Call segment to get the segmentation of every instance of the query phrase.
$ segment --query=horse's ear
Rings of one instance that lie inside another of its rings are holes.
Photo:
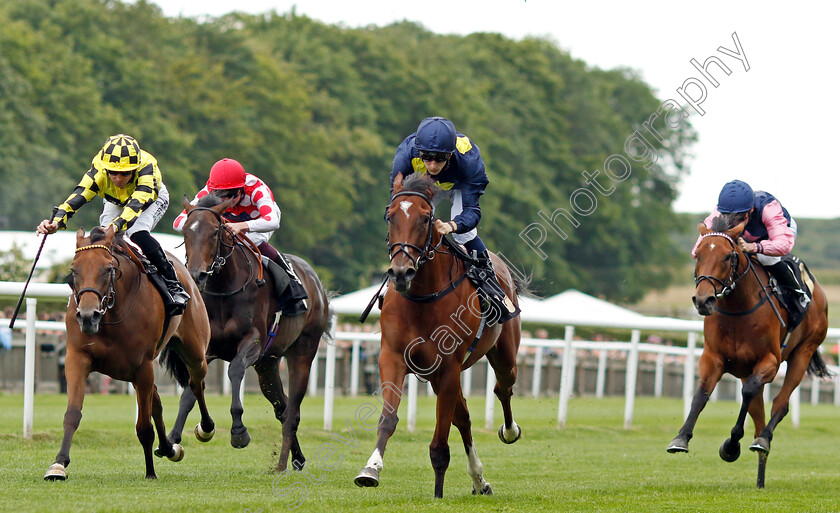
[[[102,242],[106,245],[112,244],[114,237],[116,233],[116,229],[113,224],[109,224],[105,231],[105,236]]]
[[[396,193],[402,190],[402,184],[404,177],[402,173],[398,173],[394,180],[393,185],[393,193],[397,194]]]
[[[189,197],[188,199],[187,195],[183,195],[182,197],[182,201],[181,203],[183,208],[188,212],[194,207],[190,202]]]
[[[711,232],[712,230],[707,227],[706,226],[703,222],[700,222],[697,227],[698,230],[701,235],[706,235],[706,234]]]
[[[727,234],[734,239],[735,238],[740,237],[743,233],[745,229],[748,219],[746,219],[726,232]]]
[[[77,242],[76,243],[76,247],[78,248],[83,246],[85,241],[85,230],[81,227],[76,233]]]

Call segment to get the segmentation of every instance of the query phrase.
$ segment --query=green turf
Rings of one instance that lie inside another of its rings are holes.
[[[830,405],[803,405],[801,427],[794,429],[787,418],[777,431],[768,464],[766,489],[756,490],[756,456],[747,450],[752,430],[750,425],[740,461],[725,464],[718,456],[718,447],[730,431],[736,408],[735,402],[710,403],[701,416],[689,454],[670,455],[664,450],[682,423],[682,402],[673,399],[638,399],[633,429],[623,430],[623,398],[572,398],[566,429],[556,430],[557,399],[514,399],[514,411],[524,437],[514,445],[502,445],[494,430],[484,430],[484,398],[475,397],[468,401],[472,409],[476,447],[495,496],[473,497],[461,441],[455,428],[450,436],[452,458],[442,500],[432,499],[434,479],[427,451],[434,425],[434,405],[431,399],[421,397],[417,433],[407,433],[403,416],[386,454],[379,488],[357,489],[352,480],[372,453],[376,432],[362,428],[354,414],[363,402],[379,405],[369,397],[337,399],[333,434],[322,431],[323,399],[306,398],[299,437],[308,462],[307,471],[281,476],[271,472],[280,438],[280,427],[262,396],[245,396],[245,420],[253,438],[250,447],[238,451],[229,446],[229,400],[210,395],[209,406],[218,424],[216,438],[206,445],[185,434],[186,458],[179,463],[156,459],[157,481],[145,481],[142,453],[133,430],[134,406],[131,396],[87,396],[81,426],[74,439],[67,482],[44,482],[42,477],[59,448],[65,396],[36,396],[35,436],[31,442],[22,439],[22,396],[0,394],[0,511],[99,512],[273,512],[278,511],[379,512],[426,511],[445,512],[606,511],[659,512],[665,511],[812,512],[840,512],[840,409]],[[177,407],[176,397],[164,397],[165,419],[171,424]],[[501,421],[500,407],[496,403],[496,427]],[[359,441],[344,443],[336,438],[352,439],[353,432]],[[198,422],[194,411],[187,426]]]

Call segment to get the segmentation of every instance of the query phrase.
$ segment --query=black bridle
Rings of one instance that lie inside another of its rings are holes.
[[[443,237],[436,246],[432,244],[435,217],[433,215],[429,220],[426,241],[422,248],[414,244],[406,242],[400,242],[388,243],[389,256],[391,261],[401,253],[405,253],[411,262],[415,270],[418,270],[426,261],[433,260],[436,252],[442,243]],[[423,193],[411,191],[401,191],[394,195],[389,203],[391,206],[395,199],[401,196],[416,196],[420,197],[424,200],[433,208],[433,204],[430,198]],[[418,255],[416,260],[407,248],[417,251]],[[395,252],[393,248],[397,248]]]
[[[736,243],[730,236],[725,233],[719,232],[711,232],[701,236],[701,240],[714,236],[725,238],[731,246],[730,273],[726,282],[712,275],[705,275],[695,276],[695,288],[703,281],[709,281],[712,285],[715,292],[715,296],[719,299],[729,294],[735,289],[737,282],[747,274],[752,267],[752,262],[750,258],[746,258],[747,262],[747,267],[743,273],[738,273],[740,262],[739,254],[736,248]],[[718,285],[720,285],[721,289],[718,293]]]
[[[77,248],[75,252],[78,253],[82,251],[94,249],[102,249],[108,251],[111,257],[111,264],[108,268],[108,283],[104,293],[97,288],[91,287],[85,287],[77,291],[74,288],[74,299],[76,303],[78,312],[81,295],[85,293],[94,293],[99,300],[100,304],[99,313],[104,316],[105,312],[114,306],[115,300],[115,279],[117,267],[114,263],[114,257],[112,251],[108,246],[98,244],[94,244]]]
[[[235,249],[237,248],[245,254],[245,250],[227,226],[224,218],[212,208],[204,207],[195,207],[188,212],[185,220],[185,224],[190,215],[197,211],[207,211],[212,213],[216,218],[218,222],[216,241],[216,246],[213,260],[209,267],[205,272],[209,277],[220,271],[231,257]],[[249,274],[245,282],[239,287],[232,291],[224,292],[216,292],[205,290],[202,291],[203,294],[225,297],[234,295],[243,291],[254,278],[254,269],[250,258],[246,255],[246,261],[248,262]],[[223,233],[227,233],[232,242],[230,244],[224,241]],[[227,253],[222,256],[222,248],[227,248]]]

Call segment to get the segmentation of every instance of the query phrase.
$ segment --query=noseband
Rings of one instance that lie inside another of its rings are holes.
[[[443,238],[436,246],[432,246],[432,242],[434,225],[434,217],[430,220],[424,248],[407,242],[396,242],[388,244],[389,256],[391,261],[401,253],[405,253],[411,262],[415,270],[419,269],[426,261],[433,260],[436,251],[442,242]],[[420,197],[428,203],[430,207],[434,208],[432,201],[428,196],[420,192],[408,191],[401,191],[394,195],[388,205],[393,204],[394,200],[401,196],[416,196]],[[413,249],[418,253],[418,257],[415,259],[407,248]],[[397,248],[395,252],[393,248]]]
[[[726,283],[715,276],[707,275],[695,276],[695,287],[699,286],[702,281],[706,280],[711,283],[715,291],[715,296],[719,299],[731,293],[735,288],[738,281],[749,272],[752,267],[751,259],[747,257],[747,267],[743,273],[739,274],[738,271],[739,260],[735,242],[730,236],[725,233],[719,232],[711,232],[701,236],[701,240],[706,238],[715,236],[725,238],[730,244],[732,249],[731,253],[732,257],[730,264],[730,274]],[[723,288],[718,293],[718,284]]]
[[[114,260],[112,250],[107,246],[98,244],[94,244],[78,248],[74,251],[77,253],[87,250],[96,249],[102,249],[108,251],[112,258],[112,265],[109,266],[108,271],[109,275],[106,290],[104,294],[98,289],[93,287],[86,287],[74,292],[74,297],[77,307],[77,313],[79,310],[79,302],[81,295],[88,292],[93,293],[98,297],[100,303],[99,314],[104,316],[105,312],[114,306],[115,302],[115,284],[117,267],[113,263]]]

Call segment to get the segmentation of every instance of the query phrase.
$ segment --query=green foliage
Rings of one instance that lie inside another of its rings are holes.
[[[695,137],[688,124],[678,130],[660,129],[661,141],[653,140],[661,159],[647,169],[639,164],[609,195],[599,195],[597,208],[563,239],[550,231],[543,260],[518,236],[526,227],[558,208],[569,209],[570,194],[587,185],[581,172],[602,169],[605,157],[624,151],[625,142],[656,110],[661,102],[632,70],[598,70],[572,58],[551,41],[534,37],[515,42],[497,34],[436,35],[411,22],[357,29],[326,25],[294,13],[253,15],[235,13],[211,20],[170,19],[145,0],[23,0],[0,4],[0,158],[6,201],[0,203],[0,226],[30,230],[70,193],[107,135],[118,132],[132,133],[158,160],[174,206],[205,183],[210,166],[221,157],[234,157],[269,184],[284,215],[273,242],[281,249],[310,259],[331,288],[348,291],[368,284],[387,267],[382,211],[388,199],[388,177],[395,148],[427,115],[447,116],[483,150],[490,183],[482,202],[481,234],[492,250],[500,251],[522,271],[533,275],[537,291],[550,295],[570,287],[611,299],[632,303],[650,289],[666,287],[682,256],[671,234],[677,230],[671,206],[687,146]],[[96,224],[99,206],[90,206],[73,217],[71,228]],[[171,208],[156,229],[168,232],[179,208]]]
[[[16,281],[18,282],[25,281],[29,272],[29,267],[26,262],[21,248],[14,243],[11,248],[7,250],[0,250],[0,281]]]

